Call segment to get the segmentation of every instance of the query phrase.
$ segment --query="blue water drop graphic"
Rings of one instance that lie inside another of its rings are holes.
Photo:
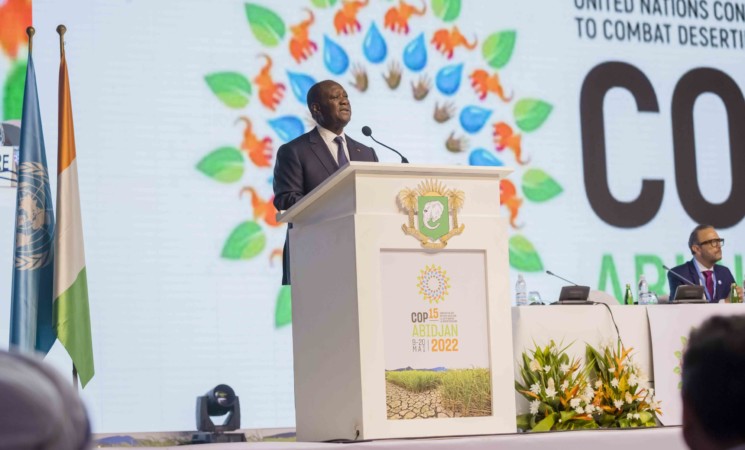
[[[268,121],[269,124],[279,137],[285,142],[292,140],[304,133],[304,126],[302,120],[296,116],[288,115],[269,120]]]
[[[474,166],[502,166],[505,164],[491,152],[482,148],[477,148],[472,151],[469,155],[469,165]]]
[[[307,97],[307,93],[311,86],[313,86],[316,82],[313,78],[308,75],[299,73],[292,72],[288,71],[288,76],[291,87],[294,95],[302,104],[306,104]]]
[[[476,106],[467,106],[461,111],[460,118],[460,124],[465,131],[472,134],[478,132],[485,124],[493,112],[487,109]]]
[[[328,36],[324,35],[324,50],[323,59],[326,67],[332,74],[339,75],[346,71],[349,65],[349,58],[344,49],[333,41]]]
[[[461,78],[463,70],[463,64],[457,64],[444,67],[436,74],[436,86],[440,92],[446,95],[451,95],[457,92],[461,82]]]
[[[383,61],[387,54],[387,46],[385,41],[374,22],[373,22],[365,37],[363,44],[363,51],[367,59],[372,63],[379,63]]]
[[[415,72],[422,70],[425,66],[427,61],[427,53],[424,38],[424,34],[422,33],[408,44],[404,47],[403,59],[406,67]]]

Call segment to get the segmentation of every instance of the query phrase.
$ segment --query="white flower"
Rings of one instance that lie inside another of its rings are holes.
[[[591,386],[588,385],[585,389],[584,394],[584,395],[586,398],[590,398],[594,397],[595,393]]]
[[[589,404],[585,407],[585,412],[588,414],[592,414],[596,409],[595,405]]]
[[[575,412],[578,414],[582,414],[584,413],[584,409],[580,406],[579,406],[575,408]]]
[[[543,368],[543,369],[546,373],[550,372],[551,368],[551,366],[549,365],[545,365]]]
[[[551,398],[555,397],[557,392],[556,391],[554,387],[549,386],[549,387],[546,388],[545,391],[547,398]]]
[[[613,402],[615,407],[619,410],[621,409],[624,403],[623,400],[617,400]]]
[[[538,413],[539,407],[541,402],[539,400],[535,400],[530,403],[530,413],[534,415]]]
[[[614,366],[610,366],[609,365],[608,370],[611,372],[615,371],[615,367]]]
[[[650,398],[653,397],[654,393],[654,388],[649,388],[648,391],[648,395],[646,395]]]
[[[566,380],[562,383],[561,388],[564,391],[568,390],[569,384],[568,380]]]
[[[572,408],[576,408],[580,406],[581,400],[578,398],[574,398],[570,400],[570,405]]]
[[[540,392],[540,386],[538,383],[534,383],[534,384],[530,386],[530,391],[535,394],[539,394]]]
[[[555,388],[555,382],[553,378],[554,377],[550,377],[547,382],[548,387],[553,388]]]
[[[567,373],[569,371],[570,365],[568,364],[562,364],[560,367],[560,371],[563,373]]]
[[[619,384],[619,380],[618,379],[614,377],[611,381],[611,385],[615,388],[618,388]]]
[[[532,371],[539,371],[541,367],[537,360],[533,359],[529,364],[529,369]]]
[[[626,403],[631,404],[633,401],[632,395],[628,392],[626,392],[625,397],[625,399]]]
[[[637,375],[632,373],[629,377],[628,380],[629,385],[633,387],[638,385],[639,381],[639,379]]]
[[[602,381],[599,378],[595,383],[595,387],[596,389],[600,389],[603,385]]]

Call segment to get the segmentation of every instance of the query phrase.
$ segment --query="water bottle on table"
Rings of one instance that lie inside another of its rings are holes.
[[[528,305],[527,288],[526,283],[524,279],[522,274],[519,274],[515,289],[516,289],[516,304],[519,306],[523,306]]]

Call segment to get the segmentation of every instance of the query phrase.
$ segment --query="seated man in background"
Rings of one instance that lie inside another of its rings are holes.
[[[710,318],[692,332],[683,358],[682,373],[683,433],[687,445],[693,450],[718,449],[745,450],[745,421],[742,414],[742,406],[745,402],[745,320],[745,315],[727,317],[717,316]]]
[[[75,391],[70,380],[63,379],[52,367],[40,360],[19,354],[0,350],[0,450],[80,450],[92,448],[91,433],[87,415],[81,400]]]
[[[671,269],[671,271],[697,285],[703,285],[707,302],[714,303],[729,297],[732,283],[736,282],[729,268],[715,264],[722,259],[722,248],[725,240],[720,238],[715,229],[710,225],[698,225],[689,236],[688,246],[693,256],[692,260]],[[671,273],[668,273],[668,278],[671,298],[673,298],[677,287],[686,283]],[[742,287],[737,287],[739,294],[742,299]]]

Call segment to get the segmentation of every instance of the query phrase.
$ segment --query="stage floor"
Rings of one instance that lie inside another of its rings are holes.
[[[369,450],[375,449],[386,450],[444,450],[455,449],[478,450],[528,450],[547,449],[594,450],[600,448],[604,450],[641,450],[645,449],[664,450],[686,449],[680,427],[660,427],[645,429],[629,429],[565,431],[537,433],[420,439],[398,439],[370,441],[344,444],[334,443],[290,442],[255,442],[223,444],[204,444],[197,448],[208,450],[213,449],[250,449],[265,450],[278,449],[301,450],[325,450],[351,447]],[[249,430],[246,436],[267,436],[268,433],[253,433]],[[177,449],[176,445],[172,447],[138,447],[138,448],[167,449]],[[125,447],[106,447],[109,448],[132,448],[132,445]]]

